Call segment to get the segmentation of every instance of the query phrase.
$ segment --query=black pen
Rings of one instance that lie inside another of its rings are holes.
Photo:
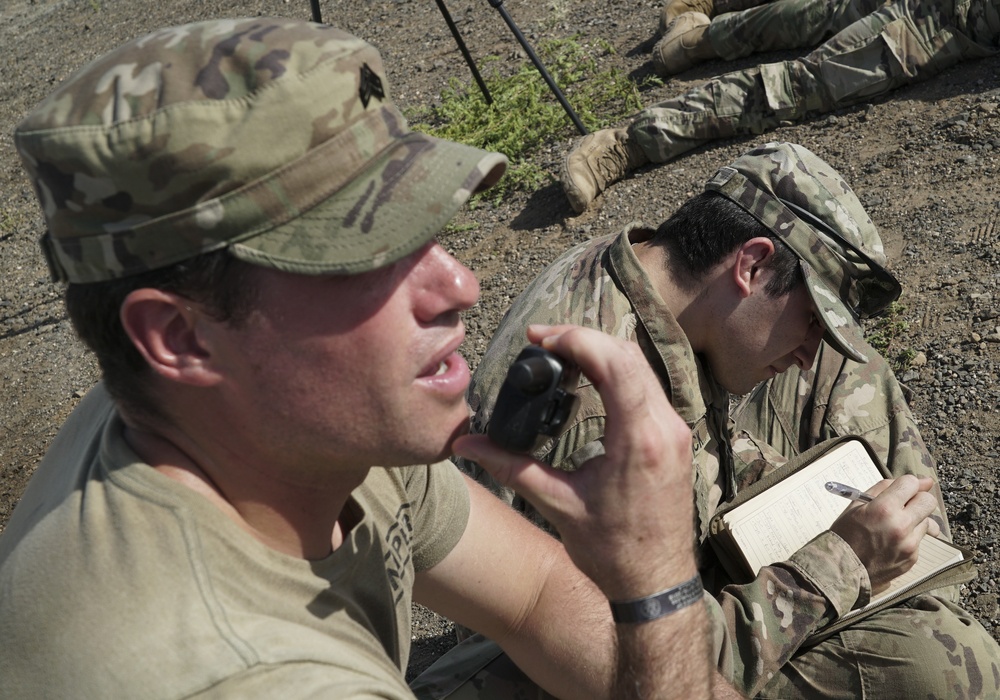
[[[869,502],[873,500],[873,496],[854,488],[835,481],[828,481],[825,485],[826,490],[834,494],[848,499],[854,501]]]

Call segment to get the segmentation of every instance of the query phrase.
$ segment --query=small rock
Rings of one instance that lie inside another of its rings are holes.
[[[1000,605],[998,605],[998,600],[997,595],[990,593],[983,593],[976,596],[974,600],[976,608],[982,611],[983,616],[990,618],[995,617],[1000,610]]]

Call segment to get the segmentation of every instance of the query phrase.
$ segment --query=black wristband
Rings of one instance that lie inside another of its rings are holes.
[[[696,574],[693,578],[656,594],[633,600],[625,601],[609,601],[613,618],[616,623],[638,623],[651,621],[678,611],[701,600],[704,594],[700,575]]]

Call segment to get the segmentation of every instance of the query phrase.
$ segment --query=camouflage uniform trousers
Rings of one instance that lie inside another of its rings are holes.
[[[652,162],[666,162],[710,140],[748,134],[759,134],[775,127],[880,96],[905,85],[929,79],[961,61],[996,54],[1000,40],[1000,0],[895,0],[856,20],[803,58],[766,64],[721,75],[687,93],[643,109],[627,128]],[[849,11],[859,14],[864,10],[861,4]]]
[[[896,607],[880,611],[810,648],[800,649],[756,697],[765,698],[1000,698],[1000,648],[979,622],[955,604],[959,592],[952,588],[935,591],[933,595],[920,595]],[[879,354],[872,352],[866,365],[847,360],[824,344],[812,369],[803,371],[794,368],[762,385],[733,410],[737,434],[744,431],[763,439],[789,457],[823,440],[847,434],[863,436],[897,477],[905,473],[937,477],[936,470],[907,405],[904,391]]]
[[[718,13],[713,19],[708,29],[709,41],[717,54],[724,60],[731,60],[760,52],[813,47],[886,4],[887,0],[776,0],[769,3],[739,12]]]
[[[870,616],[818,644],[798,650],[756,697],[765,698],[941,698],[1000,698],[1000,648],[979,622],[956,605],[957,589],[941,589]],[[747,433],[765,441],[788,458],[819,442],[845,434],[865,437],[896,477],[906,473],[936,477],[936,469],[909,410],[903,389],[880,356],[872,350],[868,364],[850,362],[824,344],[811,370],[793,369],[760,386],[734,407],[735,436]],[[542,699],[550,697],[519,672],[495,644],[476,635],[451,650],[414,682],[413,689],[420,700],[513,699]],[[753,649],[732,649],[724,631],[716,630],[715,646],[724,675],[730,676],[733,665],[724,658],[728,653],[752,660]],[[736,439],[737,463],[753,464],[739,453],[740,440]],[[739,474],[744,485],[763,475]]]

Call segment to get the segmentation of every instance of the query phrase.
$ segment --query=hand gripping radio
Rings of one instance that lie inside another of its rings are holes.
[[[532,345],[525,348],[511,365],[497,398],[496,404],[488,425],[487,436],[499,445],[514,452],[533,453],[548,437],[556,437],[566,428],[576,412],[579,402],[578,398],[573,392],[577,386],[580,373],[577,366],[538,346]]]

